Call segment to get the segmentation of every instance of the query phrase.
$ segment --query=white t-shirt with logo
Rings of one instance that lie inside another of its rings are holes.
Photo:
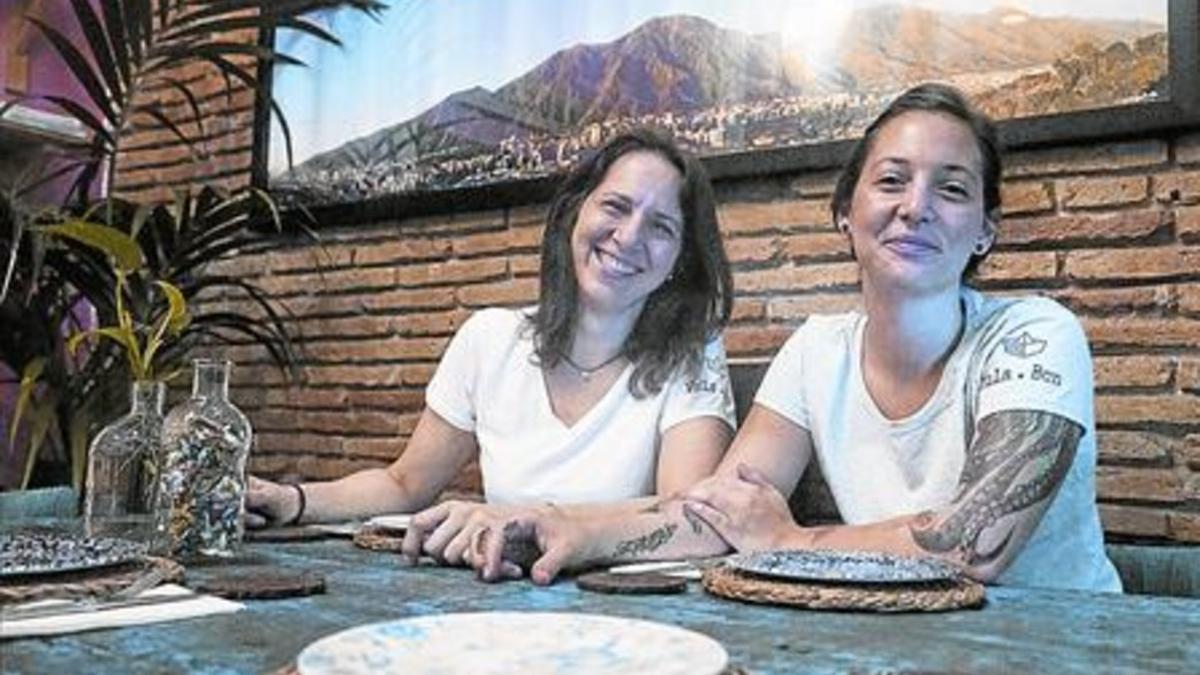
[[[1085,335],[1072,313],[1047,298],[993,299],[966,288],[961,296],[966,318],[962,338],[946,364],[939,387],[921,409],[906,418],[891,421],[882,414],[865,388],[859,356],[867,318],[859,312],[812,317],[794,333],[772,362],[755,400],[810,432],[820,468],[847,524],[868,523],[945,506],[953,501],[977,422],[990,414],[1008,410],[1038,410],[1054,413],[1077,423],[1085,430],[1072,465],[1053,501],[1019,555],[997,579],[998,584],[1119,591],[1120,580],[1105,553],[1095,494],[1096,443],[1091,359]]]
[[[636,400],[628,388],[634,366],[629,364],[599,402],[569,428],[553,413],[541,369],[533,359],[532,333],[524,319],[532,310],[491,309],[480,310],[464,323],[450,343],[426,391],[426,405],[453,426],[475,434],[479,447],[484,493],[488,502],[503,503],[550,501],[561,503],[604,502],[655,494],[658,455],[663,433],[678,423],[701,416],[714,416],[735,427],[734,406],[723,345],[718,338],[706,344],[702,369],[693,377],[682,367],[658,392]]]

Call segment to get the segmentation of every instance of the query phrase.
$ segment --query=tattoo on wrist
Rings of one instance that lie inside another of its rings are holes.
[[[910,527],[914,541],[923,549],[932,553],[959,552],[968,563],[973,565],[991,563],[1003,554],[1011,541],[1013,530],[1005,533],[1000,543],[987,551],[979,550],[981,536],[1001,519],[1051,497],[1070,469],[1083,431],[1077,424],[1058,415],[1040,411],[1009,411],[990,415],[980,421],[976,437],[968,450],[953,511],[940,519],[928,512],[918,517]]]
[[[656,550],[671,540],[675,531],[679,528],[677,524],[667,523],[642,536],[622,541],[617,544],[613,553],[613,558],[632,557]]]
[[[693,534],[698,535],[703,534],[704,528],[704,522],[688,507],[685,506],[681,508],[684,517],[690,526]]]

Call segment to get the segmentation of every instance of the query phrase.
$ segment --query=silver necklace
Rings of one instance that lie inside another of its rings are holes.
[[[565,353],[560,353],[561,358],[571,369],[578,373],[580,377],[584,382],[588,382],[593,375],[624,356],[624,351],[618,351],[616,354],[597,365],[593,367],[587,368],[581,366],[576,363]]]

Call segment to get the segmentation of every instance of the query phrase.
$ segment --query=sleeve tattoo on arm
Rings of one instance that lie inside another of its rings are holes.
[[[1006,549],[1013,533],[1009,531],[1001,542],[991,551],[978,551],[980,536],[1003,517],[1016,513],[1051,496],[1065,477],[1073,461],[1083,430],[1079,425],[1061,416],[1042,411],[1006,411],[990,415],[980,421],[975,438],[968,450],[953,510],[941,519],[926,511],[911,528],[912,537],[920,547],[932,553],[961,552],[970,565],[985,564],[998,558]]]

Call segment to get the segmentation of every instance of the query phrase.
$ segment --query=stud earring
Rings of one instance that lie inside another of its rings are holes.
[[[837,229],[843,233],[848,233],[849,229],[849,224],[847,218],[840,218],[837,223]]]
[[[986,254],[990,247],[989,243],[985,241],[981,240],[976,242],[973,248],[973,253],[978,256]]]

